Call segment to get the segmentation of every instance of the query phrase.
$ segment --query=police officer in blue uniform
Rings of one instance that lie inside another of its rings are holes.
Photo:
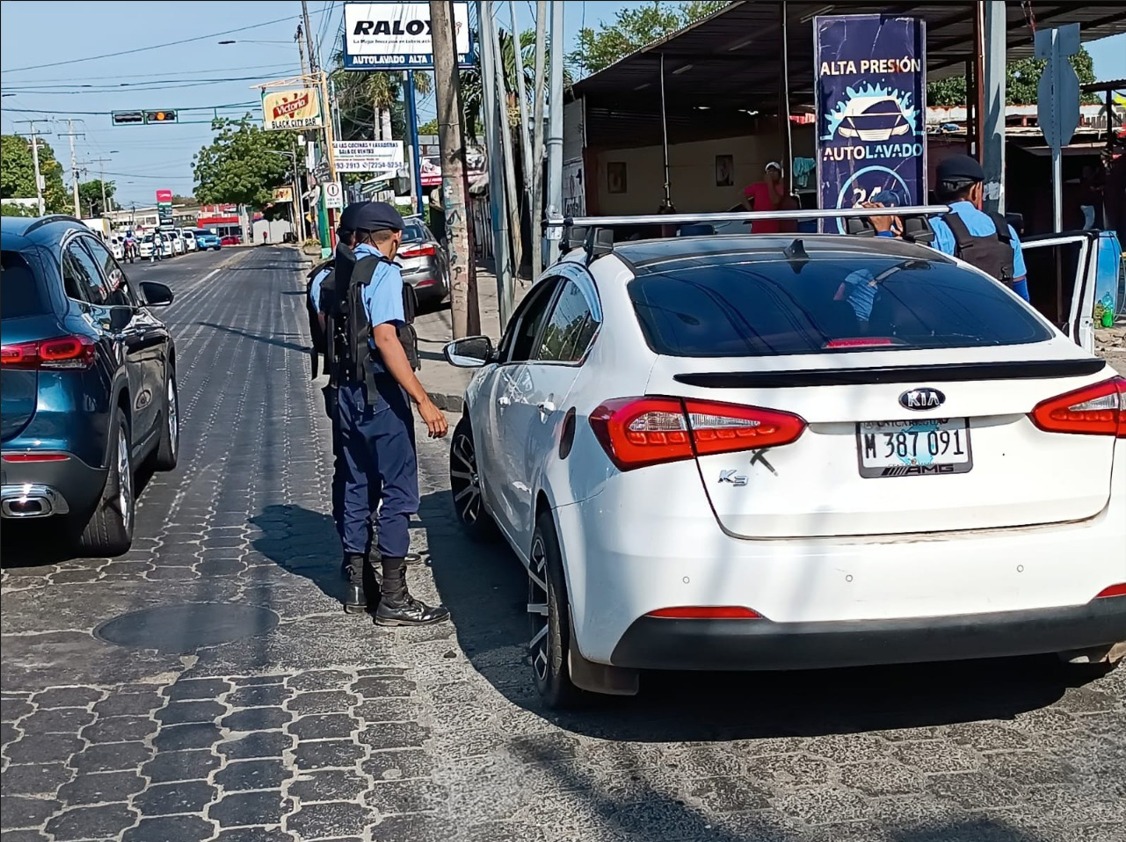
[[[342,531],[346,565],[350,574],[346,608],[375,603],[374,595],[362,590],[371,577],[362,577],[371,516],[376,516],[375,540],[382,572],[375,623],[387,626],[432,624],[449,619],[447,608],[429,606],[409,594],[405,572],[409,546],[409,519],[419,508],[419,493],[412,402],[416,405],[431,437],[444,437],[448,424],[417,378],[407,335],[414,337],[405,305],[406,294],[400,268],[393,261],[402,238],[403,219],[392,206],[377,201],[346,208],[342,219],[355,234],[347,307],[354,368],[338,387],[338,416],[347,481],[345,486]],[[375,513],[368,499],[371,485],[378,485],[379,509]]]

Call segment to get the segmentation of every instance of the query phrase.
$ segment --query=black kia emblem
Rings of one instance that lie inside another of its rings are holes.
[[[946,398],[943,392],[932,388],[917,388],[902,393],[899,397],[899,403],[905,408],[911,410],[926,410],[938,408],[944,404]]]

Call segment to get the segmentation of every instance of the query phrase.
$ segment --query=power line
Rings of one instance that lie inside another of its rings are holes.
[[[5,74],[71,65],[109,58],[113,58],[192,43],[243,32],[268,26],[300,19],[300,15],[282,18],[229,30],[183,39],[176,41],[136,48],[117,52],[41,64],[18,68],[2,69]]]
[[[164,69],[160,72],[164,74],[174,74],[178,77],[215,73],[213,66],[208,68],[179,70],[175,69]],[[279,66],[277,62],[269,64],[240,66],[240,70],[271,70],[280,73],[288,71],[289,66]],[[59,82],[72,82],[74,77],[69,75],[68,77],[55,77],[35,80],[42,83]],[[121,74],[106,76],[83,76],[88,81],[116,80],[121,78]],[[147,77],[135,77],[138,81],[146,81]],[[272,75],[270,72],[262,75]]]
[[[10,108],[4,107],[3,112],[22,113],[29,113],[51,115],[111,116],[112,111],[82,111],[76,110],[54,111],[40,109],[18,108]],[[222,109],[238,109],[260,107],[262,102],[256,101],[207,106],[190,107],[171,109],[180,112],[204,112]]]
[[[219,83],[249,81],[261,81],[261,74],[253,76],[203,79],[194,80],[168,79],[145,80],[141,82],[93,85],[86,83],[64,85],[58,84],[35,86],[8,86],[6,92],[21,94],[38,94],[71,95],[81,93],[107,93],[123,91],[161,90],[196,87]],[[280,73],[296,72],[292,67],[278,69]]]

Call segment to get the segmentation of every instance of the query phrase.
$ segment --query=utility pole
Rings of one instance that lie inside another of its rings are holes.
[[[532,268],[533,282],[544,270],[543,253],[544,223],[543,204],[544,111],[547,0],[537,0],[536,23],[533,124],[532,133],[531,187],[532,191],[531,217],[533,264]]]
[[[549,216],[556,217],[562,214],[563,124],[563,66],[564,4],[558,0],[551,0],[550,54],[549,62],[550,80],[549,96],[550,114],[548,123],[549,131],[547,142],[548,168],[547,180],[548,184],[547,199]],[[562,228],[555,227],[548,229],[548,260],[553,264],[559,257]]]
[[[517,59],[516,76],[521,142],[521,170],[523,178],[523,188],[524,206],[530,214],[532,206],[531,198],[532,178],[532,145],[529,131],[527,94],[526,90],[520,33],[518,28],[514,0],[508,0],[511,32],[513,33],[514,43]],[[530,226],[533,237],[538,236],[534,220]],[[518,238],[522,240],[522,214],[518,228]],[[519,272],[522,262],[522,257],[517,263],[517,274]],[[533,280],[538,270],[533,266],[532,274]]]
[[[505,203],[512,246],[510,270],[504,277],[498,274],[500,284],[499,313],[501,329],[505,327],[514,307],[514,280],[519,271],[523,256],[521,236],[521,218],[516,183],[515,164],[512,145],[512,132],[509,125],[509,111],[507,104],[506,70],[500,45],[498,27],[491,15],[487,23],[493,49],[496,92],[499,108],[499,130],[504,166],[502,174]],[[519,35],[512,32],[516,76],[522,75],[522,57],[519,48]]]
[[[307,0],[302,0],[302,11],[304,31],[309,58],[309,66],[318,86],[321,105],[326,159],[328,167],[328,180],[333,181],[337,180],[335,165],[333,120],[328,90],[327,74],[321,65],[314,46],[309,17]],[[329,219],[330,245],[335,242],[334,227],[331,212],[326,209]]]
[[[72,178],[74,212],[76,218],[82,218],[79,193],[79,169],[76,156],[75,137],[85,137],[85,133],[75,133],[73,124],[77,121],[72,118],[67,118],[68,133],[59,134],[60,136],[69,138]]]
[[[985,101],[982,119],[983,129],[983,142],[981,162],[985,174],[984,209],[989,212],[1005,214],[1005,129],[1007,24],[1005,3],[1001,0],[990,0],[984,4],[984,40],[985,44],[984,77]]]
[[[442,197],[448,238],[450,273],[452,328],[453,338],[458,339],[469,335],[471,308],[476,302],[470,302],[472,259],[469,244],[469,223],[466,204],[465,155],[462,127],[452,3],[447,0],[429,0],[435,89],[442,167]]]
[[[300,63],[302,75],[304,77],[309,75],[309,70],[306,59],[302,24],[299,22],[294,39],[298,45],[300,58]]]
[[[104,164],[112,159],[99,158],[90,160],[85,163],[90,164],[99,164],[99,181],[101,188],[101,196],[102,202],[101,206],[103,215],[108,212],[107,196],[104,175]]]
[[[45,213],[45,204],[43,194],[44,180],[41,174],[38,147],[38,137],[50,133],[37,131],[36,124],[49,122],[45,120],[28,120],[24,121],[14,121],[18,124],[27,124],[29,128],[28,137],[31,144],[34,170],[38,215],[42,217]]]
[[[489,200],[490,218],[493,236],[494,267],[497,282],[500,325],[503,330],[510,313],[509,297],[512,286],[512,270],[504,170],[506,162],[501,154],[502,136],[506,129],[504,111],[499,100],[496,84],[498,65],[503,61],[498,45],[490,0],[482,0],[480,8],[481,81],[485,126],[488,148]],[[503,83],[499,91],[503,94]]]

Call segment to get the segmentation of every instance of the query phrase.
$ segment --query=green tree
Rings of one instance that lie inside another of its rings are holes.
[[[37,209],[33,207],[27,207],[15,204],[6,203],[0,205],[0,215],[11,217],[35,217],[37,214]]]
[[[36,196],[33,159],[30,142],[20,135],[1,135],[0,140],[0,198],[32,198]],[[63,169],[58,162],[50,145],[40,140],[38,146],[41,173],[45,183],[44,198],[46,211],[50,213],[73,212],[72,200],[63,181]]]
[[[612,23],[595,28],[582,28],[578,35],[578,47],[566,56],[567,63],[577,75],[583,76],[595,73],[661,38],[682,28],[727,6],[726,0],[704,0],[696,2],[671,3],[656,0],[640,8],[626,8],[618,10]]]
[[[1041,59],[1027,58],[1009,61],[1006,68],[1006,100],[1008,105],[1029,105],[1038,103],[1038,84],[1047,62]],[[927,105],[938,107],[964,106],[967,101],[967,76],[953,76],[928,83],[927,96]],[[1069,58],[1081,85],[1095,81],[1092,59],[1086,48],[1081,47],[1077,53]],[[1099,102],[1097,95],[1083,94],[1082,101],[1086,103]]]
[[[193,167],[196,184],[195,198],[203,204],[233,203],[262,207],[272,203],[272,191],[276,187],[288,184],[292,158],[275,152],[293,152],[295,140],[292,132],[263,130],[249,113],[241,119],[220,118],[213,121],[214,140],[193,157]]]
[[[405,103],[403,99],[404,83],[400,73],[376,71],[363,72],[343,70],[343,51],[337,51],[333,56],[333,69],[331,75],[336,91],[338,113],[340,117],[342,140],[370,140],[376,137],[375,125],[378,111],[385,110],[392,112],[392,136],[402,138],[406,135]],[[415,93],[426,95],[432,91],[432,80],[429,73],[414,72]]]
[[[105,194],[107,207],[102,207],[102,182],[97,179],[79,183],[79,199],[82,212],[90,218],[95,218],[108,211],[113,210],[117,207],[114,201],[115,185],[113,181],[105,181]]]
[[[435,136],[438,134],[438,123],[437,118],[433,118],[419,125],[419,134]]]

